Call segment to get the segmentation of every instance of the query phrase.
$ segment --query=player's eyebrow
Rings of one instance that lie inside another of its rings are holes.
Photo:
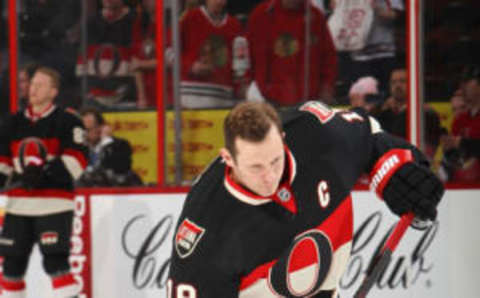
[[[272,160],[271,163],[272,164],[280,160],[281,160],[281,156],[278,156]]]
[[[273,159],[274,160],[269,161],[268,165],[269,163],[270,165],[275,163],[279,161],[280,159],[281,161],[281,156],[278,156]],[[255,163],[250,165],[249,166],[249,167],[254,168],[263,167],[263,164],[261,163]]]

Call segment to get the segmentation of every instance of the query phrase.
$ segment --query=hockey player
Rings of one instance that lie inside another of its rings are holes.
[[[53,103],[59,88],[59,74],[50,68],[41,67],[35,73],[31,82],[29,94],[29,104],[26,110],[20,112],[8,119],[0,129],[0,185],[5,185],[6,179],[10,180],[7,186],[7,201],[4,225],[0,240],[0,254],[4,257],[3,272],[0,283],[3,292],[1,297],[10,298],[25,297],[25,286],[24,277],[33,244],[38,243],[42,254],[44,269],[51,278],[55,297],[72,297],[78,294],[79,287],[69,270],[69,253],[74,205],[73,180],[80,176],[86,164],[87,149],[84,145],[84,129],[80,119],[76,116],[57,107]]]
[[[426,160],[418,150],[404,141],[384,133],[374,119],[353,111],[337,112],[318,102],[307,102],[298,109],[288,111],[283,118],[283,125],[274,109],[269,104],[248,102],[237,105],[224,120],[225,148],[221,149],[220,155],[197,181],[187,196],[174,238],[168,292],[171,297],[181,298],[210,297],[330,297],[335,297],[337,284],[347,264],[352,244],[353,225],[351,191],[360,174],[364,172],[370,173],[372,188],[396,215],[412,211],[422,220],[433,220],[436,216],[436,208],[443,194],[443,185],[428,168]]]

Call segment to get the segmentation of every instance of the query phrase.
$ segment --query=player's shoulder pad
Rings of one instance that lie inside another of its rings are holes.
[[[368,122],[370,129],[371,134],[375,134],[378,133],[383,132],[382,127],[381,129],[381,124],[363,108],[359,107],[356,107],[352,108],[345,112],[355,113],[364,118],[364,119],[368,119]]]
[[[309,114],[314,116],[320,120],[320,118],[325,119],[325,117],[321,116],[318,118],[320,114],[323,115],[330,114],[329,110],[334,111],[328,106],[320,102],[316,101],[310,101],[287,109],[281,110],[280,114],[284,126],[291,123],[295,121],[303,118]],[[322,111],[324,112],[317,112]]]
[[[82,119],[81,114],[76,110],[70,107],[68,107],[64,109],[65,112],[70,114],[74,116],[80,120]]]
[[[291,116],[284,121],[291,121],[295,119],[299,118],[308,114],[314,116],[320,123],[325,124],[332,120],[336,114],[336,110],[332,108],[326,104],[319,101],[308,101],[299,106],[295,109],[296,113],[291,111]]]
[[[62,126],[63,125],[70,128],[70,127],[79,126],[83,128],[84,127],[83,122],[79,113],[75,110],[71,108],[66,108],[64,109],[62,108],[58,110],[62,111],[58,114],[62,115],[58,117],[58,120],[62,122]]]

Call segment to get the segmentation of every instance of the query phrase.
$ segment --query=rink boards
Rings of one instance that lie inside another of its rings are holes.
[[[81,195],[77,196],[72,242],[72,270],[83,288],[81,297],[157,298],[166,297],[166,283],[171,243],[175,226],[186,194],[173,194],[143,194]],[[475,249],[480,243],[475,210],[480,210],[480,190],[448,190],[439,212],[439,223],[422,232],[410,229],[400,244],[391,262],[371,292],[368,298],[393,297],[460,297],[464,298],[475,297],[480,288],[475,278],[479,274],[480,262]],[[355,239],[350,262],[339,286],[342,297],[351,297],[363,278],[363,274],[374,252],[397,219],[388,210],[382,202],[366,191],[353,192]],[[51,292],[49,280],[41,269],[39,253],[35,249],[27,275],[28,297],[48,297]]]

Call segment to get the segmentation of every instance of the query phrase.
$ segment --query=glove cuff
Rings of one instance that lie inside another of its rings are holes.
[[[414,161],[413,155],[411,151],[406,149],[393,149],[384,154],[376,163],[372,170],[370,174],[370,190],[376,193],[379,198],[383,199],[383,191],[388,182],[394,173],[402,166],[407,163]]]

